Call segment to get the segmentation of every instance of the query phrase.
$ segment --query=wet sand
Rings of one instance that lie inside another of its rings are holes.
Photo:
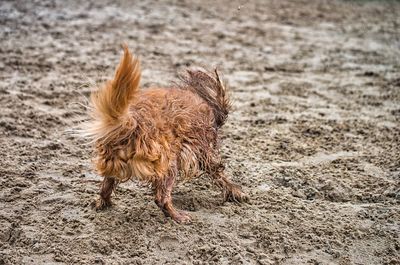
[[[92,1],[1,1],[0,10],[0,264],[399,264],[400,250],[400,3],[393,1],[255,1],[141,1],[135,4],[128,1]],[[126,42],[142,61],[142,87],[168,85],[176,79],[178,72],[192,66],[219,67],[229,85],[233,102],[233,111],[224,129],[222,150],[228,174],[242,186],[251,199],[248,204],[223,203],[219,192],[206,177],[177,186],[174,195],[177,206],[189,212],[195,221],[190,225],[178,225],[164,217],[153,201],[151,190],[134,182],[121,184],[116,191],[113,208],[97,213],[90,206],[98,191],[100,180],[90,165],[90,149],[83,140],[68,133],[80,121],[88,117],[84,106],[94,84],[111,77],[121,55],[121,42]]]

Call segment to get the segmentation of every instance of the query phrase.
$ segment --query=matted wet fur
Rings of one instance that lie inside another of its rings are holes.
[[[124,54],[116,71],[114,79],[107,82],[97,91],[92,93],[91,100],[93,108],[92,119],[86,131],[95,146],[95,167],[98,173],[104,177],[102,184],[99,198],[96,203],[96,208],[100,209],[111,205],[111,195],[116,183],[126,181],[133,178],[152,184],[155,192],[155,202],[167,216],[179,223],[191,222],[190,216],[174,208],[171,195],[175,182],[180,179],[189,179],[197,176],[204,172],[208,174],[221,189],[225,200],[240,202],[247,199],[246,195],[242,192],[239,186],[231,182],[224,174],[224,167],[220,159],[219,148],[218,130],[226,120],[230,107],[224,84],[220,79],[216,69],[214,73],[198,70],[188,70],[186,75],[181,76],[181,82],[170,88],[152,88],[144,90],[139,90],[139,84],[141,72],[138,59],[132,56],[128,48],[124,45]]]

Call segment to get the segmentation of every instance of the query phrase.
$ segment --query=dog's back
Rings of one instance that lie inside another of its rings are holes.
[[[165,89],[153,89],[142,91],[132,103],[129,110],[131,116],[136,122],[136,127],[134,140],[135,150],[133,167],[135,171],[135,175],[140,177],[143,180],[151,180],[151,176],[157,175],[159,177],[167,173],[173,161],[178,160],[179,165],[184,174],[180,174],[186,178],[196,175],[200,171],[199,163],[206,154],[215,148],[217,135],[214,126],[213,112],[210,106],[202,99],[197,95],[189,91],[176,88],[169,88]],[[150,165],[144,170],[143,162],[146,158],[152,160],[152,165]]]

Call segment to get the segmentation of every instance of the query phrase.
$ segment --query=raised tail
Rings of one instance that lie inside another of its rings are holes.
[[[138,92],[141,73],[140,68],[139,61],[135,56],[134,58],[125,44],[124,47],[124,54],[116,70],[114,78],[106,82],[98,91],[92,92],[91,97],[91,101],[93,108],[92,116],[93,116],[95,123],[91,126],[89,134],[95,138],[101,137],[101,136],[114,127],[122,123],[126,117],[129,103],[135,96]]]
[[[217,69],[215,69],[214,74],[210,72],[206,71],[198,70],[187,70],[187,74],[180,76],[182,83],[180,86],[180,88],[189,90],[197,94],[212,108],[214,115],[215,124],[216,128],[219,128],[225,123],[231,108],[231,104],[228,97],[224,83],[220,79]]]

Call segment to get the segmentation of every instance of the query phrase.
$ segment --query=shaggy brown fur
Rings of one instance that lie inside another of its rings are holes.
[[[239,186],[228,180],[224,173],[224,167],[220,159],[219,150],[218,130],[226,120],[230,106],[224,86],[220,79],[217,70],[214,74],[203,71],[187,71],[186,75],[181,77],[181,83],[172,88],[155,88],[143,90],[139,90],[140,72],[139,61],[133,57],[126,46],[124,46],[124,55],[116,71],[114,79],[105,83],[97,92],[92,93],[91,100],[93,107],[92,122],[88,128],[88,133],[95,145],[95,166],[99,174],[104,177],[99,198],[96,203],[96,208],[101,209],[112,204],[110,198],[116,183],[126,181],[132,178],[152,184],[155,191],[155,202],[167,216],[179,223],[190,222],[190,218],[186,213],[176,210],[173,205],[171,195],[174,184],[178,179],[189,179],[199,175],[203,172],[207,173],[223,191],[225,200],[240,202],[247,199]]]

